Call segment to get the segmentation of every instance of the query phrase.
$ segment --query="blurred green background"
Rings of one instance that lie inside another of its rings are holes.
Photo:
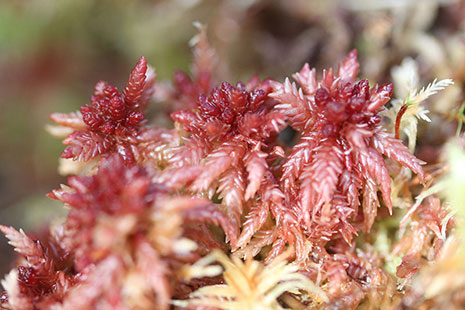
[[[208,35],[219,56],[218,76],[233,82],[242,79],[246,80],[253,74],[280,80],[296,71],[306,62],[319,69],[335,65],[352,48],[358,48],[362,66],[362,76],[381,82],[389,81],[392,66],[397,65],[407,56],[413,57],[420,64],[422,79],[452,77],[456,82],[456,89],[442,109],[447,109],[462,100],[462,82],[465,72],[464,35],[465,4],[461,1],[423,1],[379,0],[375,1],[243,0],[177,0],[155,1],[107,0],[2,0],[0,7],[0,223],[31,231],[39,229],[49,220],[63,212],[59,204],[46,198],[45,194],[66,180],[57,173],[58,158],[63,148],[60,141],[50,136],[45,130],[51,112],[71,112],[88,103],[95,83],[99,80],[105,80],[122,88],[130,72],[140,56],[145,55],[149,63],[155,67],[159,81],[169,80],[175,69],[188,70],[192,59],[189,41],[197,32],[192,22],[197,21],[208,25]],[[7,263],[13,252],[3,240],[0,244],[0,273],[4,273],[9,267]]]

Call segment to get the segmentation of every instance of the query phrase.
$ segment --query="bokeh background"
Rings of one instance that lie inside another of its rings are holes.
[[[435,160],[435,151],[456,128],[449,114],[463,102],[462,84],[465,77],[465,1],[415,0],[325,0],[224,0],[169,0],[163,1],[105,0],[4,0],[0,2],[0,222],[30,231],[38,230],[49,220],[64,213],[60,205],[46,198],[45,194],[66,180],[57,173],[58,158],[63,148],[59,140],[52,137],[44,130],[51,112],[70,112],[89,102],[94,84],[101,79],[122,87],[138,58],[144,54],[149,63],[156,68],[158,81],[169,81],[175,69],[188,70],[192,58],[189,41],[196,33],[195,20],[207,25],[209,39],[219,57],[218,76],[232,82],[247,79],[255,74],[280,80],[296,71],[306,62],[319,69],[334,66],[353,48],[357,48],[362,65],[361,76],[376,82],[390,82],[392,67],[399,65],[406,56],[417,61],[422,82],[452,77],[456,85],[447,89],[428,107],[432,112],[433,123],[420,133],[417,155],[430,162]],[[2,237],[0,244],[0,275],[7,270],[13,252]]]

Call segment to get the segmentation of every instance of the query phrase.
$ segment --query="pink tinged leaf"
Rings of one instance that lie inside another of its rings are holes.
[[[359,176],[358,173],[352,172],[345,170],[340,178],[340,187],[343,195],[347,197],[347,201],[351,207],[355,210],[357,210],[360,204],[359,195],[359,190],[362,185],[362,181]]]
[[[331,91],[333,84],[335,81],[334,73],[332,68],[331,68],[327,70],[323,70],[323,78],[320,85],[325,86],[331,93],[330,89]]]
[[[362,204],[363,210],[365,231],[368,232],[373,224],[377,214],[377,210],[379,206],[379,201],[377,195],[377,189],[375,184],[370,179],[366,184],[363,190],[363,200]]]
[[[209,139],[220,140],[222,135],[229,130],[231,126],[218,119],[212,119],[205,123],[205,132],[209,137]],[[239,129],[242,126],[238,125]]]
[[[265,121],[264,122],[262,127],[261,125],[262,137],[269,137],[270,133],[273,132],[279,133],[282,129],[284,129],[286,125],[285,118],[284,114],[280,111],[272,111],[268,113],[267,113],[265,117]]]
[[[263,230],[256,233],[251,241],[245,247],[238,250],[236,252],[240,257],[247,258],[251,258],[256,256],[260,252],[262,248],[269,245],[273,243],[278,233],[277,228],[272,230]]]
[[[151,245],[146,240],[138,242],[137,248],[137,265],[140,272],[144,276],[145,280],[156,295],[157,305],[156,309],[165,310],[169,309],[169,302],[171,298],[171,292],[170,285],[166,276],[168,272],[168,268]]]
[[[0,225],[0,229],[9,241],[9,244],[13,246],[18,253],[26,258],[30,264],[34,266],[38,266],[46,262],[46,260],[42,246],[39,243],[32,240],[26,235],[22,229],[18,231],[11,227]]]
[[[343,61],[339,63],[338,69],[337,76],[343,80],[350,82],[354,82],[358,74],[359,70],[359,65],[357,57],[357,52],[355,49],[350,52],[349,53]]]
[[[297,229],[294,227],[291,229],[293,236],[295,239],[295,246],[296,262],[304,263],[309,260],[308,259],[309,254],[311,251],[311,246],[312,246],[310,242],[307,242],[307,240],[306,236]]]
[[[186,184],[188,184],[194,180],[205,170],[200,166],[192,165],[186,166],[176,167],[172,169],[168,169],[163,172],[159,180],[159,182],[164,184],[175,189],[179,189]]]
[[[140,100],[140,106],[143,110],[147,106],[154,94],[155,90],[155,84],[156,76],[155,71],[152,67],[148,67],[146,74],[145,82]]]
[[[246,221],[243,223],[242,228],[241,234],[238,240],[237,244],[237,248],[246,246],[252,238],[257,231],[261,229],[267,218],[269,214],[269,204],[266,202],[259,202],[254,205],[249,212],[246,217]]]
[[[315,69],[311,69],[308,63],[306,63],[301,70],[293,75],[293,77],[299,84],[303,89],[306,95],[313,95],[317,88],[316,76]]]
[[[281,236],[273,242],[271,249],[268,253],[264,261],[266,265],[270,263],[278,256],[282,253],[283,253],[287,241],[284,236]]]
[[[381,86],[380,87],[376,86],[374,90],[372,90],[372,91],[367,109],[369,112],[373,112],[377,111],[380,107],[384,106],[391,98],[391,97],[393,90],[393,85],[392,83],[388,83]]]
[[[123,98],[126,105],[130,107],[137,107],[143,94],[144,90],[147,68],[147,64],[144,56],[142,56],[131,73],[128,80],[127,84],[123,92]]]
[[[153,162],[153,164],[159,167],[167,164],[172,152],[172,146],[176,144],[176,142],[179,138],[174,130],[169,129],[148,127],[141,129],[137,137],[137,145],[140,152],[140,158],[136,158],[137,163],[144,160],[147,162]],[[133,153],[136,154],[136,153],[133,149]]]
[[[69,146],[63,151],[61,158],[71,158],[75,160],[82,161],[87,161],[99,155],[104,153],[110,149],[114,144],[100,135],[91,131],[84,132],[82,131],[77,131],[68,136],[62,143]]]
[[[194,183],[192,187],[192,190],[200,192],[207,190],[211,183],[216,179],[224,172],[235,162],[242,157],[243,149],[239,146],[234,146],[229,143],[225,143],[219,147],[213,152],[208,155],[205,162],[204,166],[204,170]]]
[[[354,209],[348,206],[346,197],[342,195],[337,194],[333,200],[333,204],[331,208],[334,213],[332,214],[328,212],[326,221],[329,225],[325,226],[331,226],[330,230],[328,230],[328,239],[335,238],[331,236],[336,233],[342,236],[345,242],[349,245],[351,244],[353,236],[358,234],[354,228],[348,221],[349,217],[356,212]]]
[[[62,188],[53,190],[46,195],[52,199],[58,200],[75,208],[80,208],[87,207],[88,203],[81,194],[76,195],[74,192],[75,191],[79,193],[87,193],[87,188],[81,189],[72,183],[73,182],[82,186],[88,186],[79,181],[89,177],[78,177],[72,176],[68,178],[68,182],[72,187],[67,186],[62,184],[59,186]]]
[[[68,179],[68,185],[76,191],[77,193],[82,194],[87,194],[91,192],[91,187],[92,189],[95,185],[94,181],[95,182],[96,178],[95,177],[85,176],[70,176]]]
[[[271,152],[270,153],[271,156],[274,156],[279,158],[283,158],[285,157],[285,153],[284,149],[280,146],[274,146]]]
[[[312,153],[313,145],[315,141],[311,139],[305,139],[303,136],[302,140],[304,141],[293,147],[290,155],[288,156],[286,161],[283,165],[283,172],[281,178],[281,182],[283,185],[285,191],[296,191],[296,181],[300,175],[304,166],[310,162]]]
[[[323,204],[330,204],[333,195],[336,190],[340,175],[343,169],[343,162],[341,156],[341,150],[336,147],[334,141],[328,140],[323,142],[315,152],[312,163],[304,167],[302,175],[300,177],[302,192],[301,200],[302,206],[302,215],[307,222],[310,218],[309,211],[311,207],[314,214],[319,211]]]
[[[201,192],[207,190],[211,183],[216,179],[226,170],[230,167],[233,160],[226,154],[221,154],[217,153],[207,159],[206,167],[204,167],[203,171],[194,183],[192,187],[193,191]]]
[[[296,218],[295,213],[293,217],[289,214],[289,210],[285,207],[287,207],[284,202],[286,197],[280,187],[276,182],[273,177],[271,171],[267,171],[266,181],[260,191],[260,199],[262,202],[267,203],[270,210],[277,223],[279,223],[282,219],[282,215],[284,214],[293,218]]]
[[[285,200],[285,196],[284,194],[281,190],[279,186],[274,179],[272,174],[270,170],[266,171],[266,178],[263,186],[261,190],[260,191],[261,197],[261,201],[268,201],[275,205],[280,205],[275,207],[277,207],[277,208],[282,205],[284,198]]]
[[[258,149],[248,154],[245,160],[246,164],[246,168],[248,175],[248,184],[246,189],[245,198],[246,201],[253,197],[257,191],[260,187],[261,182],[265,174],[265,172],[268,168],[267,161],[266,163],[267,154]]]
[[[288,199],[284,200],[279,203],[275,203],[270,206],[271,213],[275,219],[276,223],[276,226],[288,225],[289,223],[297,225],[299,220],[297,219],[302,213],[301,203],[295,194]]]
[[[87,129],[87,125],[83,122],[81,113],[79,112],[74,112],[72,113],[67,114],[61,113],[54,113],[49,116],[51,120],[61,126],[63,126],[71,128],[79,131]]]
[[[355,148],[359,148],[363,149],[366,148],[368,139],[373,136],[373,132],[365,127],[359,127],[352,125],[350,125],[346,127],[345,131],[345,136],[350,143],[350,147]]]
[[[232,248],[236,247],[237,241],[237,231],[238,227],[218,208],[218,206],[210,203],[205,205],[187,210],[183,212],[184,221],[189,222],[212,224],[221,227],[230,241]]]
[[[431,196],[422,204],[427,211],[432,219],[430,218],[427,222],[427,227],[431,229],[439,239],[445,240],[446,236],[445,234],[450,218],[450,214],[444,206],[441,206],[441,201],[435,197]]]
[[[208,142],[200,137],[192,136],[185,142],[186,144],[172,148],[173,156],[168,159],[170,167],[180,167],[188,165],[200,165],[201,160],[206,156],[210,150],[210,146]]]
[[[275,99],[280,102],[280,103],[274,107],[279,111],[283,112],[285,116],[289,118],[289,121],[292,127],[300,128],[304,126],[308,117],[308,112],[310,108],[309,104],[305,98],[301,89],[298,90],[294,82],[291,84],[290,80],[286,78],[285,82],[278,87],[276,91],[270,94],[270,97]]]
[[[192,210],[198,209],[202,209],[212,204],[211,201],[203,198],[199,198],[186,196],[180,196],[175,198],[171,197],[167,198],[160,203],[162,209],[170,212],[173,211],[178,211],[182,212]]]
[[[174,139],[178,138],[177,133],[175,130],[171,129],[152,127],[147,127],[142,129],[141,129],[138,135],[137,134],[137,139],[139,143],[157,143],[157,141],[161,141],[165,143],[172,143]]]
[[[338,229],[338,233],[342,236],[343,240],[349,245],[351,245],[353,237],[358,235],[356,231],[352,225],[346,222],[344,222],[340,224],[342,227]]]
[[[245,179],[242,170],[237,168],[229,168],[223,175],[219,181],[218,191],[219,195],[218,197],[222,199],[221,204],[225,205],[231,211],[231,214],[235,214],[236,220],[239,220],[239,218],[242,213],[244,198]]]
[[[421,165],[426,164],[420,160],[410,153],[408,149],[400,140],[396,139],[391,135],[384,130],[379,130],[373,137],[373,145],[377,151],[383,154],[392,160],[396,161],[412,170],[419,178],[420,182],[424,183],[424,171]]]
[[[392,214],[391,189],[391,179],[384,160],[380,154],[376,151],[370,147],[363,149],[357,149],[357,153],[360,165],[361,165],[362,173],[367,178],[371,179],[374,183],[379,185],[380,187],[384,202],[385,202],[389,210],[390,214]]]

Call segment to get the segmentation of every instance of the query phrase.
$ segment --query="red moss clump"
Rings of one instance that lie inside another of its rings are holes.
[[[3,294],[2,301],[4,309],[44,310],[49,309],[145,309],[152,307],[159,309],[168,309],[170,296],[183,293],[177,288],[184,279],[175,272],[187,263],[191,264],[200,258],[199,252],[184,249],[176,243],[186,242],[186,237],[205,246],[200,250],[211,251],[208,245],[224,247],[224,242],[216,240],[212,243],[209,238],[215,238],[207,224],[220,226],[234,245],[235,241],[234,228],[229,219],[209,200],[170,194],[166,187],[152,182],[152,178],[145,169],[137,166],[127,167],[120,155],[114,155],[100,162],[97,174],[90,176],[73,176],[68,179],[69,185],[49,193],[49,197],[62,201],[70,210],[65,222],[52,228],[50,239],[55,241],[44,246],[42,242],[34,241],[22,232],[4,226],[0,228],[23,259],[11,274],[6,287],[8,294]],[[191,230],[203,230],[203,234],[191,234]],[[135,285],[139,286],[134,290],[130,289]]]
[[[65,114],[55,113],[50,116],[52,120],[58,124],[75,130],[63,142],[67,147],[62,154],[62,158],[71,158],[82,161],[87,161],[99,155],[118,153],[124,158],[127,163],[133,163],[138,155],[137,146],[137,138],[141,131],[141,127],[145,122],[143,113],[152,95],[155,75],[152,70],[148,70],[145,58],[142,56],[130,75],[126,86],[121,94],[115,86],[101,81],[96,84],[90,104],[83,105],[78,113]]]
[[[275,107],[286,115],[290,126],[300,133],[300,140],[291,150],[282,167],[281,182],[288,206],[296,216],[291,221],[292,225],[305,232],[306,238],[323,244],[334,238],[341,238],[350,244],[352,238],[361,227],[367,232],[372,225],[379,205],[377,191],[381,192],[385,204],[391,212],[392,205],[390,196],[391,188],[391,179],[383,155],[409,168],[423,178],[422,162],[409,152],[406,146],[392,136],[382,127],[379,113],[390,99],[392,84],[370,87],[367,80],[356,81],[358,66],[356,52],[352,51],[340,64],[336,76],[332,69],[323,72],[322,79],[317,81],[315,71],[306,66],[293,76],[302,88],[299,89],[287,79],[284,84],[276,84],[274,93],[270,95],[281,103]],[[362,226],[354,224],[360,222]]]
[[[283,114],[273,109],[276,102],[267,96],[271,90],[271,81],[260,82],[253,78],[247,85],[239,83],[235,86],[225,82],[213,89],[205,96],[199,95],[194,109],[176,111],[170,115],[187,134],[183,139],[183,143],[174,150],[174,154],[169,161],[169,168],[163,172],[163,180],[170,186],[178,187],[185,186],[189,191],[205,193],[212,198],[216,193],[222,201],[225,213],[234,221],[238,232],[244,203],[258,194],[271,205],[272,196],[279,200],[279,192],[270,166],[282,151],[276,143],[277,134],[284,126]]]
[[[349,53],[335,73],[330,68],[318,80],[315,71],[306,65],[293,77],[301,88],[287,79],[284,83],[253,78],[247,83],[214,83],[212,60],[214,53],[208,45],[203,27],[197,41],[192,79],[183,73],[175,73],[174,90],[169,99],[175,109],[170,115],[175,129],[148,127],[143,113],[153,92],[154,76],[142,56],[132,72],[123,92],[105,82],[97,83],[90,103],[83,105],[78,113],[51,115],[52,120],[68,130],[62,157],[86,162],[95,158],[96,170],[87,171],[88,175],[71,176],[62,188],[49,193],[49,197],[61,201],[69,210],[66,221],[51,228],[50,242],[34,241],[22,232],[4,226],[0,227],[22,258],[5,281],[6,292],[0,298],[0,308],[17,310],[82,309],[169,309],[172,298],[186,298],[195,289],[223,281],[207,261],[196,262],[215,248],[244,257],[260,257],[267,265],[288,247],[296,264],[329,298],[329,302],[303,300],[295,291],[282,294],[279,302],[315,309],[354,309],[359,306],[393,308],[400,305],[402,292],[396,289],[397,279],[384,267],[392,255],[403,258],[396,275],[409,280],[426,261],[433,260],[442,246],[449,216],[437,199],[429,199],[407,214],[411,220],[390,253],[377,252],[368,239],[361,247],[354,238],[361,232],[369,234],[382,205],[386,217],[392,212],[391,179],[397,172],[392,166],[408,167],[424,183],[423,163],[383,127],[381,114],[392,93],[392,84],[370,86],[368,80],[357,80],[359,66],[355,50]],[[298,133],[297,145],[285,147],[277,136],[288,125]],[[197,274],[215,274],[217,278],[186,280]],[[403,183],[406,193],[410,184]]]

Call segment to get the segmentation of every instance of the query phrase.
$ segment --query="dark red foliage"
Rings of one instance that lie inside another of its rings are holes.
[[[102,81],[96,84],[90,104],[81,106],[80,113],[65,115],[57,113],[51,115],[51,119],[60,125],[70,127],[75,131],[62,142],[68,146],[62,154],[62,158],[71,158],[82,161],[87,161],[99,155],[118,153],[123,157],[126,163],[132,163],[138,158],[137,138],[145,121],[143,113],[153,92],[154,74],[148,70],[145,58],[142,56],[130,75],[126,86],[122,93],[114,86]]]
[[[144,118],[137,103],[135,105],[120,95],[116,87],[109,85],[102,81],[97,84],[91,100],[91,104],[81,106],[80,111],[84,122],[93,130],[101,133],[105,135],[109,135],[114,133],[118,135],[124,134],[124,130],[130,130],[140,125]],[[135,100],[140,100],[140,95],[131,94],[138,97],[130,99]],[[140,71],[140,64],[135,68]],[[131,88],[132,91],[137,92],[134,88]],[[142,81],[146,78],[144,74]],[[143,86],[143,83],[138,86]]]
[[[36,295],[41,295],[41,293],[46,291],[46,287],[42,281],[40,281],[39,277],[36,273],[34,269],[35,268],[29,267],[20,266],[17,268],[18,272],[18,280],[23,287],[28,288],[34,290],[38,290],[34,292]]]
[[[316,122],[312,125],[311,131],[320,130],[322,139],[337,136],[342,129],[350,124],[361,126],[372,126],[381,123],[381,117],[378,113],[378,109],[377,105],[386,103],[384,101],[370,103],[370,93],[382,93],[382,96],[388,99],[392,93],[393,88],[392,84],[387,84],[375,89],[371,90],[370,89],[368,80],[363,80],[353,83],[349,82],[342,86],[337,88],[330,94],[324,86],[317,89],[314,96],[315,108],[315,112],[319,117],[314,118]]]
[[[196,106],[193,111],[183,110],[175,112],[171,114],[172,119],[182,125],[185,131],[192,134],[196,137],[207,140],[210,142],[222,142],[226,140],[231,139],[235,136],[240,135],[250,139],[261,140],[268,138],[272,131],[278,131],[280,127],[271,127],[278,125],[279,119],[275,119],[275,123],[265,123],[267,117],[271,122],[271,117],[278,118],[276,114],[269,115],[271,106],[270,100],[267,96],[271,90],[271,86],[268,80],[259,84],[255,80],[247,86],[241,82],[234,86],[226,82],[213,89],[206,95],[200,94],[196,100]],[[264,125],[267,127],[260,127]]]

